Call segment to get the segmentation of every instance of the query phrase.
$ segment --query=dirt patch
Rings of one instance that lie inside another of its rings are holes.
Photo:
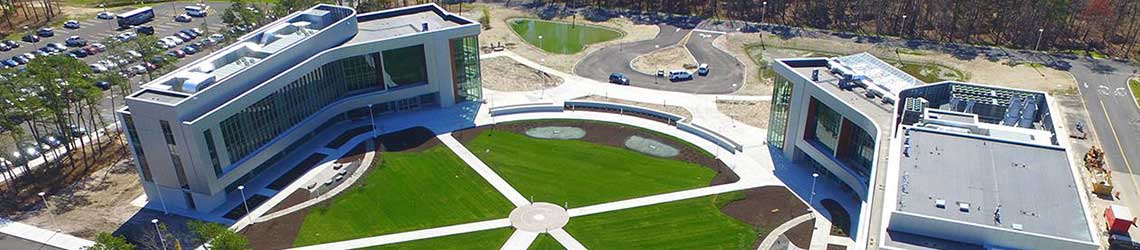
[[[498,124],[491,126],[483,126],[464,130],[452,133],[459,141],[465,143],[475,138],[484,130],[492,129],[523,134],[530,128],[552,126],[564,126],[581,128],[586,131],[586,136],[580,140],[614,147],[625,148],[624,141],[632,135],[654,140],[678,149],[680,152],[677,156],[669,158],[705,166],[717,172],[709,186],[737,182],[740,178],[722,162],[706,152],[698,149],[693,145],[679,141],[679,139],[664,136],[638,127],[609,123],[581,120],[534,120]]]
[[[766,95],[771,94],[771,91],[773,82],[772,78],[761,74],[767,70],[767,62],[754,60],[749,54],[745,47],[746,44],[736,42],[731,36],[741,35],[737,33],[731,33],[717,38],[713,41],[713,45],[721,50],[726,52],[734,57],[744,65],[744,85],[733,94],[744,95]]]
[[[744,198],[729,203],[720,209],[723,213],[754,227],[761,235],[754,244],[758,244],[775,228],[794,218],[808,213],[808,207],[786,188],[781,186],[766,186],[751,189],[743,190]],[[795,239],[794,242],[803,239]]]
[[[784,236],[788,238],[792,244],[802,249],[809,249],[812,235],[814,228],[815,219],[811,219],[793,227],[784,233]]]
[[[766,128],[768,127],[770,108],[771,110],[770,101],[738,101],[718,100],[716,103],[718,110],[733,119],[754,127],[761,128]]]
[[[559,77],[548,74],[520,63],[509,57],[496,57],[488,59],[481,60],[482,82],[484,87],[488,89],[500,91],[530,91],[556,87],[563,83],[563,79]]]
[[[303,208],[303,209],[281,216],[269,221],[252,224],[242,229],[239,233],[249,239],[250,247],[257,250],[268,249],[287,249],[293,247],[292,240],[296,238],[300,228],[310,208]]]
[[[264,214],[271,214],[302,203],[311,199],[312,197],[311,193],[307,190],[302,188],[296,190]]]
[[[828,244],[826,248],[826,250],[846,250],[847,248],[846,246],[833,244]]]
[[[625,35],[618,39],[590,45],[581,52],[569,55],[548,53],[525,42],[512,31],[507,20],[515,18],[538,18],[529,10],[517,7],[517,3],[508,7],[498,4],[475,3],[466,11],[459,14],[477,21],[482,15],[482,8],[486,7],[490,15],[490,29],[483,30],[479,35],[480,43],[485,45],[496,44],[503,44],[511,51],[533,61],[563,72],[571,72],[575,64],[590,53],[604,47],[615,44],[654,39],[659,29],[654,25],[641,25],[635,24],[629,20],[620,18],[614,18],[604,22],[592,22],[581,16],[573,17],[569,16],[552,19],[552,21],[573,22],[601,26],[622,31]]]
[[[670,113],[681,116],[688,120],[692,119],[692,114],[686,108],[679,106],[669,105],[666,103],[661,103],[655,104],[631,101],[617,98],[608,98],[603,96],[593,95],[577,98],[574,100],[580,100],[595,101],[608,102],[654,109]]]
[[[659,49],[652,52],[635,57],[632,61],[631,65],[634,70],[646,74],[654,75],[659,70],[669,71],[670,70],[685,69],[686,64],[693,65],[697,64],[696,60],[686,47],[682,46],[670,46],[665,48]]]

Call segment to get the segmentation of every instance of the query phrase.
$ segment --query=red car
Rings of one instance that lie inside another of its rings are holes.
[[[186,56],[186,53],[180,50],[172,50],[168,52],[167,55],[172,56],[178,58],[182,58]]]

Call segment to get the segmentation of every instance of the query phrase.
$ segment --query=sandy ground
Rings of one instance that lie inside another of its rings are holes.
[[[770,95],[772,87],[772,79],[759,77],[761,66],[752,60],[749,56],[745,48],[746,44],[735,41],[731,41],[728,37],[736,34],[719,37],[712,42],[714,46],[728,53],[744,64],[744,71],[745,81],[744,85],[733,94],[740,95]],[[730,41],[735,43],[729,43]]]
[[[633,59],[631,63],[633,69],[642,73],[653,75],[659,70],[666,70],[664,71],[684,69],[685,64],[694,65],[698,63],[685,46],[670,46],[665,48],[659,49],[647,54],[644,54]]]
[[[98,232],[113,232],[141,208],[133,206],[130,202],[141,195],[143,191],[136,169],[130,165],[129,159],[124,159],[114,166],[95,172],[88,178],[76,184],[74,193],[70,195],[57,195],[49,198],[49,209],[56,212],[55,219],[62,232],[86,239],[93,239]],[[50,215],[39,210],[35,210],[23,215],[28,217],[18,222],[25,223],[48,229],[56,228],[56,223],[52,223]]]
[[[511,30],[507,20],[514,18],[538,18],[532,13],[524,9],[507,8],[502,5],[492,4],[472,4],[470,10],[460,14],[466,17],[476,20],[482,16],[481,7],[487,7],[491,17],[491,29],[483,30],[479,38],[482,45],[498,44],[502,43],[510,50],[524,57],[554,69],[565,72],[573,72],[573,66],[588,54],[600,48],[614,44],[653,39],[659,31],[658,27],[653,25],[637,25],[626,19],[615,18],[605,22],[591,22],[580,16],[575,19],[569,18],[558,18],[553,21],[571,21],[602,26],[617,29],[624,33],[624,37],[611,41],[589,45],[583,52],[567,55],[547,53],[527,43],[521,39]]]
[[[767,101],[734,101],[718,100],[716,104],[719,111],[727,115],[735,120],[757,128],[767,128],[769,120],[770,105],[771,103]]]
[[[960,70],[966,73],[971,82],[990,84],[1008,87],[1021,88],[1052,92],[1071,88],[1076,86],[1075,79],[1065,72],[1047,68],[1036,69],[1027,65],[1008,66],[1004,61],[992,62],[981,57],[971,60],[962,60],[943,53],[931,51],[916,51],[899,55],[903,61],[907,61],[938,64]],[[825,39],[798,37],[790,39],[781,39],[770,35],[764,37],[764,42],[771,47],[779,47],[832,52],[840,54],[852,54],[864,52],[869,52],[883,59],[897,58],[893,49],[876,47],[871,44],[858,43]],[[747,55],[743,46],[750,44],[759,44],[761,40],[759,33],[730,33],[723,43],[731,45],[728,50],[735,55]]]
[[[508,57],[496,57],[481,61],[482,82],[484,88],[500,91],[531,91],[540,89],[557,87],[563,83],[563,79],[529,67],[514,60]]]
[[[593,95],[582,97],[577,100],[602,101],[637,106],[650,108],[670,113],[682,116],[687,120],[692,119],[692,115],[688,110],[683,107],[665,104],[654,104],[630,101],[622,99],[612,98],[608,98],[603,96]]]

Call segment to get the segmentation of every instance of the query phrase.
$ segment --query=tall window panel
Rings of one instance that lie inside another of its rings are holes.
[[[811,130],[805,133],[805,137],[811,141],[817,142],[824,147],[829,153],[834,154],[838,144],[842,119],[841,115],[826,105],[812,97],[809,109],[809,123],[808,125]]]
[[[130,144],[137,158],[137,163],[144,180],[149,182],[153,182],[153,177],[144,151],[139,138],[131,115],[129,114],[122,114],[123,122],[125,124]]]
[[[383,51],[382,54],[384,68],[383,69],[384,74],[383,79],[388,88],[399,88],[423,84],[427,83],[427,68],[423,45],[416,45],[407,47]]]
[[[211,161],[214,172],[216,177],[220,178],[222,175],[222,170],[219,158],[214,141],[211,131],[208,129],[203,132],[203,134]]]
[[[455,99],[458,101],[475,101],[482,98],[481,75],[480,68],[478,36],[471,36],[469,37],[459,38],[450,40],[452,61],[452,71],[454,78]]]
[[[783,149],[785,141],[787,129],[788,116],[791,100],[791,95],[793,91],[793,84],[781,76],[777,76],[774,86],[772,95],[773,99],[770,109],[769,129],[767,138],[770,146]]]
[[[186,173],[180,158],[180,156],[172,130],[168,122],[164,120],[160,120],[160,125],[166,141],[173,166],[174,166],[179,184],[183,188],[189,188]]]

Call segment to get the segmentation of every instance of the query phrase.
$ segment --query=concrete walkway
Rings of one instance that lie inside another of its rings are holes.
[[[521,207],[532,203],[528,200],[501,177],[497,175],[494,171],[459,142],[449,133],[445,133],[437,136],[446,146],[458,155],[461,159],[481,176],[490,184],[517,207]]]
[[[587,248],[584,246],[563,229],[559,229],[550,231],[551,236],[568,250],[584,250]]]
[[[341,183],[328,192],[321,194],[317,197],[270,214],[265,214],[256,218],[255,222],[263,222],[274,219],[319,203],[333,197],[347,189],[360,178],[364,175],[371,166],[374,158],[376,145],[370,143],[367,151],[362,159],[359,167],[347,178]],[[280,195],[272,196],[270,201],[265,204],[273,204],[273,206],[260,206],[270,209],[275,206],[297,190],[301,189],[322,173],[328,173],[329,168],[334,164],[335,160],[330,160],[313,169],[319,171],[310,171],[282,190],[288,190],[289,192],[279,192]],[[343,150],[350,150],[358,144],[371,138],[372,134],[362,134],[350,140],[349,143],[345,143],[342,148],[334,152],[330,152],[326,155],[332,156],[339,155],[333,159],[338,159],[348,152]],[[260,212],[260,207],[253,212]]]
[[[772,247],[780,237],[782,235],[786,232],[792,228],[810,220],[816,217],[814,214],[805,214],[798,217],[792,219],[782,224],[776,228],[769,232],[769,233],[761,243],[757,249],[758,250],[765,250],[772,249]]]
[[[536,240],[540,233],[538,232],[532,232],[524,230],[516,230],[502,247],[501,249],[506,250],[524,250],[528,249],[531,244]]]
[[[93,241],[88,240],[65,234],[5,219],[0,219],[0,236],[8,235],[40,243],[44,245],[65,249],[82,249],[94,245]],[[0,246],[0,249],[4,249],[4,246]]]

